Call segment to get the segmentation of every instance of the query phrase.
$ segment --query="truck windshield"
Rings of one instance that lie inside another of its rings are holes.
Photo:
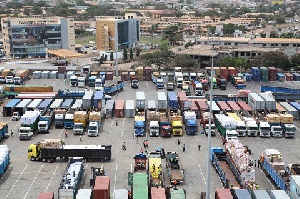
[[[249,130],[257,130],[257,127],[249,127]]]
[[[30,131],[31,130],[20,129],[20,133],[29,133]]]
[[[280,127],[273,127],[273,131],[282,131],[282,128]]]
[[[288,132],[292,132],[296,131],[296,128],[294,127],[286,127],[286,131]]]
[[[78,81],[76,79],[72,79],[70,80],[72,83],[76,83]]]
[[[83,129],[83,126],[81,125],[76,125],[75,124],[74,129]]]
[[[173,126],[173,129],[182,129],[182,127],[180,126]]]
[[[97,130],[97,127],[95,126],[89,126],[89,130]]]
[[[182,83],[184,81],[181,80],[177,80],[177,83]]]
[[[261,130],[266,131],[270,131],[270,128],[268,127],[260,127]]]
[[[39,127],[43,127],[42,128],[46,127],[46,124],[39,124]]]
[[[236,126],[236,129],[239,130],[246,130],[246,126]]]

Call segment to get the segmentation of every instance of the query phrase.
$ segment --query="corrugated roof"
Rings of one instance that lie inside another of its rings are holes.
[[[64,58],[70,58],[83,57],[84,55],[80,53],[78,53],[65,49],[59,49],[57,50],[48,50],[47,52],[50,54],[52,54],[59,57]]]

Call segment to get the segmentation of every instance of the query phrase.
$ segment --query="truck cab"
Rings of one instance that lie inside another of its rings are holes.
[[[195,95],[198,96],[202,95],[203,93],[203,87],[201,83],[199,82],[198,82],[195,87]]]
[[[176,80],[177,88],[182,88],[183,77],[177,77]]]
[[[270,126],[268,122],[263,122],[261,121],[259,125],[259,129],[260,137],[270,137]]]
[[[19,112],[13,112],[12,119],[12,121],[18,121],[20,118]]]
[[[13,78],[15,77],[11,76],[6,76],[6,84],[13,84],[14,83]]]
[[[84,133],[84,128],[83,123],[74,123],[74,126],[73,131],[74,135],[83,135]]]
[[[85,87],[86,79],[85,77],[78,77],[78,87]]]
[[[257,121],[252,120],[254,121],[248,121],[246,122],[247,134],[249,136],[257,136],[258,134],[258,126],[256,122]]]
[[[148,131],[151,137],[152,136],[159,136],[159,122],[157,121],[150,121],[149,124]]]
[[[285,124],[283,125],[284,137],[287,138],[295,138],[296,128],[297,127],[293,124]]]
[[[103,88],[105,83],[105,77],[101,77],[103,78],[96,79],[95,82],[95,89],[96,91],[100,91],[104,89]]]
[[[236,130],[226,130],[226,138],[225,136],[226,142],[227,142],[231,140],[238,139],[237,135],[238,137],[238,134]]]
[[[173,136],[171,134],[171,127],[169,122],[166,124],[164,124],[160,123],[160,133],[161,137],[169,137]]]
[[[13,79],[14,84],[17,85],[21,85],[22,84],[21,77],[17,76],[19,77],[15,76]]]
[[[167,90],[169,91],[173,91],[174,89],[174,83],[170,81],[168,82],[167,83]]]
[[[190,85],[186,82],[184,81],[182,85],[182,92],[185,92],[187,94],[185,95],[190,95]]]
[[[135,136],[144,136],[145,134],[145,121],[135,121],[134,124],[134,128]]]
[[[137,79],[133,79],[131,82],[131,88],[139,88],[139,81]]]
[[[5,84],[6,82],[6,80],[4,76],[0,76],[0,84]]]
[[[186,134],[189,135],[196,135],[198,131],[198,125],[196,120],[186,120],[185,129]]]
[[[246,125],[244,121],[237,121],[236,124],[236,130],[238,134],[238,136],[243,137],[244,137],[248,134],[246,133],[247,131]]]
[[[55,114],[55,128],[63,128],[64,124],[64,114]]]
[[[68,113],[66,113],[64,121],[64,128],[67,129],[73,129],[74,125],[74,114]]]
[[[216,128],[215,124],[211,124],[211,136],[216,136]],[[208,137],[209,128],[209,124],[205,124],[205,129],[204,129],[206,137],[207,135]]]
[[[45,133],[49,132],[50,127],[49,126],[49,122],[47,121],[39,121],[38,124],[38,132],[40,133],[44,133],[45,131]]]
[[[283,128],[279,125],[273,125],[275,126],[271,126],[271,136],[274,137],[283,137]]]
[[[182,121],[172,121],[172,134],[175,135],[179,136],[183,135],[182,125]]]
[[[98,122],[90,122],[88,128],[88,136],[95,136],[93,137],[99,136],[100,123]]]
[[[218,87],[217,80],[214,76],[212,80],[213,85],[213,89],[219,88]],[[209,77],[209,84],[211,84],[211,77]]]
[[[31,128],[29,127],[20,127],[19,132],[19,139],[22,140],[26,140],[26,139],[30,140],[33,135],[33,132]]]
[[[158,80],[157,78],[156,87],[159,89],[163,89],[165,87],[165,83],[163,79],[159,78]]]
[[[78,77],[76,76],[71,76],[70,79],[70,86],[73,87],[77,87],[78,85]]]
[[[95,85],[96,76],[91,76],[90,78],[89,76],[88,83],[89,88],[90,87],[94,87]]]

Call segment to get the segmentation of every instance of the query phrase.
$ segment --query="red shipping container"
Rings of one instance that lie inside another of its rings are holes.
[[[166,195],[165,191],[166,192],[165,188],[159,187],[155,188],[157,187],[151,187],[151,199],[166,199]]]
[[[215,199],[233,199],[233,197],[230,191],[230,189],[216,189],[215,195]]]
[[[93,191],[93,199],[110,199],[110,178],[107,176],[97,176],[95,180],[95,185]]]
[[[106,80],[113,80],[113,72],[106,72],[106,74],[105,75],[107,76],[105,76]]]
[[[184,103],[189,100],[188,99],[186,96],[186,93],[184,92],[178,92],[177,94],[178,98],[178,102],[181,109],[185,108],[184,107]]]
[[[206,101],[197,101],[196,104],[198,105],[199,109],[203,111],[207,111],[208,110],[208,106],[206,105]]]
[[[123,100],[116,100],[115,103],[115,117],[119,118],[123,118],[125,115],[125,109],[124,111],[125,101]]]
[[[151,74],[147,74],[149,75],[145,75],[145,81],[152,81],[152,79]]]
[[[54,193],[52,192],[43,192],[39,193],[38,199],[54,199]]]
[[[231,109],[226,103],[225,101],[219,101],[218,100],[217,105],[221,110],[222,111],[230,111]]]
[[[220,67],[220,72],[221,76],[223,76],[228,82],[229,79],[229,75],[228,77],[229,72],[227,68],[228,67]]]
[[[122,72],[121,75],[121,80],[126,81],[130,80],[129,79],[129,77],[128,72]]]
[[[150,73],[150,76],[152,72],[152,68],[150,67],[145,67],[144,69],[144,73],[145,75],[149,75]]]
[[[241,109],[237,103],[233,101],[229,101],[227,102],[228,106],[232,109],[231,110],[235,112],[241,110]]]
[[[237,103],[240,107],[242,109],[246,111],[251,112],[252,110],[252,109],[246,102],[242,101],[238,101]]]
[[[286,79],[286,81],[293,81],[293,75],[289,73],[285,73]]]
[[[268,67],[268,80],[271,81],[276,81],[277,77],[277,69],[274,67]]]
[[[192,111],[195,111],[196,115],[196,118],[199,119],[200,119],[200,110],[196,103],[196,101],[192,101],[191,108]]]
[[[235,75],[236,76],[238,72],[238,70],[233,67],[228,67],[228,73],[232,75]]]
[[[58,72],[59,74],[63,74],[66,73],[66,67],[64,66],[59,66],[58,68]]]

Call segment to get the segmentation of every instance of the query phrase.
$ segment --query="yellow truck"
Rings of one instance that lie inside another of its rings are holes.
[[[162,187],[163,185],[163,177],[162,166],[161,157],[160,153],[156,152],[150,152],[148,158],[149,158],[148,163],[148,171],[150,179],[150,186],[153,187]]]
[[[172,134],[174,136],[182,136],[183,134],[183,127],[182,116],[178,115],[173,115],[175,116],[171,116],[171,120]]]

